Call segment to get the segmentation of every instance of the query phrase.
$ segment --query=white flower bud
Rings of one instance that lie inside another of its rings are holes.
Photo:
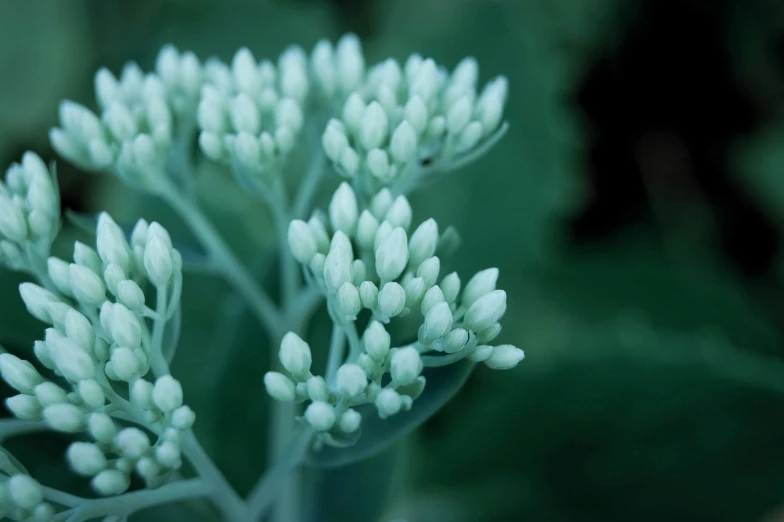
[[[461,282],[456,272],[452,272],[444,277],[439,285],[443,293],[445,300],[450,303],[454,303],[459,295]]]
[[[311,66],[313,71],[313,75],[324,93],[328,96],[332,96],[335,90],[337,81],[337,73],[333,53],[332,44],[327,40],[323,39],[318,41],[313,50],[311,56]]]
[[[5,401],[6,406],[11,413],[16,417],[23,420],[40,420],[42,410],[41,405],[36,398],[30,395],[20,394],[7,398]]]
[[[327,403],[322,401],[314,401],[306,408],[304,415],[306,421],[317,431],[328,431],[335,423],[335,413],[333,407]]]
[[[304,121],[302,110],[297,102],[291,98],[283,98],[278,101],[276,109],[276,125],[287,128],[294,134],[298,134],[302,129]]]
[[[3,379],[13,388],[22,393],[31,394],[36,386],[42,383],[43,379],[31,363],[21,359],[9,353],[0,354],[0,373]]]
[[[87,419],[87,429],[91,436],[98,442],[107,443],[111,442],[117,434],[117,429],[111,417],[104,413],[91,413]]]
[[[461,304],[465,307],[469,307],[481,297],[491,292],[496,289],[496,285],[499,272],[498,268],[489,268],[476,273],[466,284],[462,294]]]
[[[353,177],[359,171],[360,161],[359,155],[357,153],[352,147],[344,147],[339,158],[338,163],[340,167],[349,177]]]
[[[78,391],[79,395],[86,405],[92,408],[98,408],[104,405],[106,397],[102,388],[94,379],[84,380],[78,382]]]
[[[57,369],[51,357],[49,352],[49,348],[45,342],[40,340],[36,340],[34,344],[33,350],[36,357],[45,367],[51,370]]]
[[[459,351],[465,347],[469,340],[469,332],[463,328],[456,328],[447,334],[443,341],[443,350],[447,353],[453,353]]]
[[[421,313],[425,315],[435,306],[445,300],[443,293],[439,286],[433,286],[425,292],[421,302]]]
[[[439,87],[438,68],[433,59],[429,58],[424,60],[417,69],[415,74],[410,83],[410,92],[419,96],[424,100],[428,101],[432,99]]]
[[[360,300],[363,307],[372,310],[376,308],[379,293],[378,289],[374,283],[370,281],[363,281],[359,288]]]
[[[350,145],[342,125],[337,119],[331,119],[328,123],[322,136],[322,143],[326,156],[331,160],[337,162],[339,159],[343,150]]]
[[[370,205],[370,210],[377,219],[382,219],[387,213],[392,204],[394,198],[393,197],[391,191],[387,188],[382,188],[372,199]]]
[[[391,345],[391,338],[389,334],[381,323],[377,321],[371,321],[369,325],[366,329],[363,335],[363,339],[366,352],[374,359],[378,361],[383,361],[388,353]]]
[[[143,409],[148,410],[153,408],[153,401],[152,397],[153,391],[153,384],[145,379],[140,378],[133,381],[130,386],[129,395],[131,403]]]
[[[417,150],[417,131],[411,123],[407,120],[403,120],[394,131],[391,137],[389,150],[393,160],[404,165],[415,158]]]
[[[357,359],[357,363],[363,370],[368,375],[372,375],[379,370],[378,365],[376,361],[366,353],[360,353]]]
[[[148,225],[147,231],[147,242],[149,242],[152,237],[157,237],[161,239],[166,247],[170,249],[172,248],[172,243],[171,238],[167,230],[161,225],[157,222],[153,222]]]
[[[80,348],[89,353],[92,349],[95,336],[94,330],[89,320],[82,314],[71,308],[66,314],[64,324],[65,330],[67,337],[74,341]]]
[[[431,287],[436,283],[440,269],[440,258],[433,256],[423,261],[417,269],[416,274],[417,277],[421,277],[424,281],[427,288]]]
[[[336,376],[336,387],[339,394],[345,397],[352,398],[360,396],[364,391],[367,385],[367,376],[363,369],[358,364],[344,364],[337,369]]]
[[[116,378],[115,380],[119,380],[127,382],[131,382],[139,378],[141,369],[141,362],[131,349],[124,347],[119,347],[112,350],[110,361],[106,366],[107,376],[109,376],[109,371],[113,371]]]
[[[295,386],[293,381],[284,375],[278,372],[267,372],[264,377],[264,383],[268,394],[274,399],[283,402],[292,402],[296,399]]]
[[[345,320],[352,321],[356,320],[357,315],[361,309],[361,303],[358,290],[351,282],[345,282],[338,290],[336,297],[336,310],[341,317]]]
[[[69,267],[70,284],[74,297],[80,302],[97,307],[106,300],[106,289],[102,280],[94,271],[87,267],[72,263]]]
[[[145,302],[144,292],[135,281],[126,279],[119,282],[116,287],[118,300],[130,310],[137,312],[141,311],[143,309]]]
[[[109,130],[118,141],[127,141],[133,139],[138,132],[138,126],[133,116],[126,106],[120,102],[116,101],[111,103],[107,109],[103,114],[103,120]]]
[[[342,111],[342,119],[350,131],[356,134],[359,133],[366,107],[363,97],[357,92],[352,92],[347,98]]]
[[[171,253],[171,246],[166,244],[162,237],[156,236],[149,237],[144,252],[144,266],[148,277],[154,285],[163,285],[168,283],[172,276],[173,272],[173,265]]]
[[[135,247],[140,246],[142,247],[146,244],[149,225],[145,219],[139,219],[135,225],[131,233],[130,240],[131,245]]]
[[[446,115],[446,124],[447,132],[455,135],[461,132],[468,124],[471,118],[473,107],[473,101],[471,95],[464,95],[453,104],[449,108]]]
[[[405,292],[401,285],[395,282],[389,282],[384,285],[379,293],[378,300],[378,305],[379,311],[384,317],[389,318],[399,315],[404,310],[406,298]]]
[[[389,388],[385,388],[378,393],[375,400],[375,405],[378,410],[379,416],[383,419],[396,414],[400,411],[402,403],[401,396],[394,390]]]
[[[128,476],[120,470],[114,469],[107,469],[100,472],[92,479],[91,484],[92,488],[100,495],[105,496],[109,496],[118,495],[127,490],[130,485],[130,480]]]
[[[7,482],[8,493],[13,504],[25,510],[31,510],[43,501],[43,490],[38,482],[28,475],[24,474],[18,474],[11,477]]]
[[[213,132],[203,131],[199,135],[199,145],[205,156],[215,161],[220,160],[224,154],[224,147],[219,135]]]
[[[44,382],[35,387],[34,392],[36,398],[43,407],[53,404],[67,402],[67,394],[62,388],[51,382]]]
[[[77,406],[67,403],[59,403],[46,406],[43,410],[43,417],[47,424],[53,429],[57,431],[68,432],[78,432],[83,428],[85,419],[83,413]]]
[[[250,50],[243,47],[236,52],[231,63],[231,72],[237,87],[239,91],[251,94],[255,94],[260,85],[260,80],[257,61]]]
[[[367,268],[364,262],[360,259],[355,259],[357,260],[352,261],[351,268],[351,281],[356,287],[366,280],[367,276]]]
[[[405,196],[400,195],[393,201],[384,219],[387,221],[394,227],[401,227],[406,230],[410,227],[412,219],[412,210],[410,204]]]
[[[447,334],[451,329],[453,317],[449,305],[444,300],[434,305],[426,314],[424,322],[420,331],[420,340],[425,343],[431,343]]]
[[[457,148],[459,152],[470,150],[478,143],[482,136],[484,130],[482,124],[476,121],[472,121],[462,131],[459,136]]]
[[[290,373],[298,380],[303,380],[307,378],[312,362],[312,358],[310,348],[308,344],[293,332],[289,332],[282,338],[279,356],[280,360],[285,369]]]
[[[323,221],[319,214],[314,213],[308,221],[308,226],[314,237],[318,252],[328,252],[330,248],[330,239]]]
[[[359,429],[361,422],[361,414],[353,409],[347,409],[341,416],[338,422],[339,429],[346,433],[351,433],[355,432]]]
[[[404,228],[397,227],[389,234],[376,251],[375,256],[376,270],[382,282],[390,281],[396,279],[401,275],[407,264],[409,259],[409,253],[407,243],[407,237]]]
[[[161,470],[161,467],[155,459],[151,457],[143,457],[137,461],[135,468],[137,473],[142,477],[148,480],[155,479]]]
[[[164,466],[170,468],[178,468],[181,460],[181,452],[179,446],[175,443],[170,441],[166,441],[156,447],[155,451],[156,459]]]
[[[390,369],[390,373],[394,381],[401,385],[405,385],[413,383],[422,371],[423,365],[420,355],[416,348],[409,346],[398,350],[392,355]]]
[[[60,299],[52,293],[45,289],[33,283],[26,282],[20,284],[19,291],[29,313],[41,321],[51,324],[52,320],[49,311],[48,303],[59,303]]]
[[[393,226],[387,221],[382,221],[377,228],[376,233],[373,244],[373,249],[378,249],[383,242],[393,230]]]
[[[429,117],[428,111],[426,106],[422,99],[417,95],[413,95],[409,99],[404,108],[404,113],[405,121],[409,123],[415,132],[415,134],[421,134],[426,128],[428,123]]]
[[[492,341],[497,338],[500,333],[502,329],[500,323],[496,323],[488,328],[477,333],[477,341],[481,343],[487,343]]]
[[[152,398],[156,406],[164,413],[169,413],[182,405],[183,399],[183,392],[181,384],[170,375],[165,375],[158,378],[154,385],[152,393]]]
[[[356,196],[348,183],[342,182],[334,194],[329,205],[329,210],[330,222],[335,230],[340,230],[351,236],[356,227],[358,216],[358,204]]]
[[[0,192],[0,237],[4,236],[10,240],[16,242],[21,243],[27,238],[27,224],[22,209],[12,203],[11,199]]]
[[[253,100],[247,93],[241,92],[230,101],[229,106],[229,115],[234,129],[237,133],[244,132],[255,135],[260,131],[261,123],[261,118],[257,107]]]
[[[196,416],[192,409],[186,404],[175,409],[172,413],[172,426],[177,429],[182,430],[190,429],[195,421]]]
[[[390,164],[389,158],[385,150],[375,148],[367,152],[366,163],[370,174],[380,181],[385,182],[391,181],[392,178],[396,172]]]
[[[146,433],[135,427],[129,427],[120,431],[114,439],[114,443],[119,453],[124,456],[133,459],[139,459],[150,447],[150,440]]]
[[[500,345],[493,348],[492,354],[484,362],[490,369],[503,370],[514,368],[520,361],[524,359],[524,351],[511,345]]]
[[[428,136],[433,139],[441,139],[446,131],[446,119],[442,116],[436,116],[430,120],[428,125],[427,132]]]
[[[59,114],[60,122],[65,131],[81,142],[85,142],[101,134],[102,130],[101,124],[95,114],[83,106],[69,100],[64,100],[59,107]]]
[[[499,76],[487,84],[483,90],[477,102],[477,113],[480,121],[486,133],[491,132],[497,128],[503,117],[503,111],[508,89],[508,82],[505,77]]]
[[[424,279],[418,277],[414,277],[405,282],[404,288],[406,295],[406,307],[412,308],[421,301],[426,291]]]
[[[301,220],[294,220],[289,224],[288,235],[288,242],[294,258],[299,262],[305,264],[309,263],[318,250],[316,240],[313,233],[307,223]]]
[[[506,310],[506,292],[502,290],[495,290],[476,300],[470,307],[465,315],[464,322],[466,327],[476,332],[484,330],[490,327],[502,317]]]
[[[386,114],[379,102],[373,101],[365,108],[360,125],[358,135],[359,140],[364,149],[367,150],[378,148],[383,144],[387,136],[389,122]]]
[[[74,261],[77,265],[88,268],[98,275],[103,269],[102,263],[96,251],[81,242],[76,241],[74,244],[74,253],[73,255]]]
[[[105,264],[113,263],[118,265],[125,271],[130,270],[131,256],[131,249],[122,230],[106,212],[101,212],[98,218],[96,243],[99,256]]]
[[[435,220],[431,218],[421,224],[414,232],[411,237],[409,245],[410,256],[410,261],[413,266],[419,266],[424,260],[433,256],[437,247],[438,239],[438,226]]]
[[[348,92],[358,86],[363,77],[365,69],[365,63],[359,38],[355,34],[349,33],[341,37],[337,44],[335,52],[335,63],[337,67],[338,78],[338,82],[343,92]]]
[[[329,390],[324,378],[320,376],[311,376],[307,381],[306,386],[307,396],[313,401],[327,401],[329,396]]]
[[[314,274],[323,274],[325,265],[326,256],[321,253],[316,253],[312,258],[308,265]]]
[[[141,345],[142,329],[138,317],[124,305],[120,303],[117,303],[112,306],[111,311],[109,330],[108,332],[119,345],[131,348],[137,348]]]
[[[76,382],[94,377],[95,372],[95,366],[89,354],[81,348],[72,340],[64,336],[52,328],[46,330],[46,343],[49,348],[49,354],[57,369],[69,382]]]
[[[296,45],[291,45],[282,53],[279,59],[280,83],[281,93],[300,102],[305,100],[308,90],[308,84],[307,57],[302,48]]]
[[[275,131],[275,142],[281,154],[286,154],[294,148],[296,141],[294,133],[287,127],[278,126]]]
[[[331,248],[325,260],[324,271],[324,279],[328,292],[335,293],[345,283],[351,281],[351,263],[352,261],[350,252],[339,246],[338,248]]]
[[[106,468],[107,464],[106,458],[102,450],[92,443],[80,442],[74,442],[69,447],[66,454],[66,458],[71,468],[78,474],[82,476],[91,477],[95,475]]]
[[[367,210],[363,210],[359,217],[356,234],[357,243],[359,244],[360,248],[368,250],[373,247],[375,237],[379,224],[377,219]]]

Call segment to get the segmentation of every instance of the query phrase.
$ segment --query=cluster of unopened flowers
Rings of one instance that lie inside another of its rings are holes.
[[[227,165],[239,183],[274,200],[288,159],[311,125],[321,125],[321,152],[343,179],[325,212],[316,209],[308,220],[294,219],[288,224],[288,245],[308,284],[325,298],[330,316],[341,335],[333,336],[325,375],[312,374],[311,347],[293,331],[284,335],[278,355],[285,373],[270,370],[263,380],[274,400],[308,404],[301,419],[315,432],[315,445],[338,444],[342,434],[359,433],[363,416],[356,407],[372,403],[382,419],[410,410],[427,385],[423,369],[468,360],[496,369],[514,368],[524,352],[508,344],[490,345],[500,335],[507,293],[496,288],[498,269],[481,270],[462,285],[457,273],[441,274],[441,261],[456,248],[457,232],[427,219],[414,228],[412,210],[405,194],[480,156],[504,134],[503,110],[507,93],[507,79],[498,76],[477,92],[477,61],[466,57],[452,72],[414,53],[402,66],[392,58],[367,68],[358,38],[347,34],[335,45],[321,40],[309,55],[296,45],[285,50],[276,63],[257,60],[247,48],[238,51],[229,65],[212,58],[202,64],[194,54],[167,46],[159,53],[154,72],[145,73],[133,62],[117,77],[104,68],[94,77],[99,114],[71,101],[61,103],[60,126],[51,130],[50,140],[58,153],[85,170],[113,172],[134,188],[162,195],[181,181],[182,145],[196,131],[203,156]],[[86,434],[89,440],[71,443],[66,457],[74,472],[89,478],[98,495],[117,495],[128,489],[133,471],[151,488],[168,482],[181,464],[179,436],[194,423],[195,413],[183,403],[182,387],[167,371],[175,341],[164,335],[178,309],[182,284],[182,259],[163,226],[141,220],[128,233],[103,212],[97,220],[95,249],[77,241],[71,262],[50,256],[50,247],[60,228],[60,203],[53,171],[31,152],[0,181],[0,261],[9,268],[34,275],[40,284],[22,283],[19,291],[31,315],[50,326],[33,350],[40,368],[7,352],[0,355],[0,374],[19,393],[5,402],[16,418],[44,424],[57,431]],[[56,511],[44,498],[42,487],[10,460],[0,460],[0,514],[16,520],[50,520]],[[390,323],[398,319],[419,325],[415,342],[393,344]]]

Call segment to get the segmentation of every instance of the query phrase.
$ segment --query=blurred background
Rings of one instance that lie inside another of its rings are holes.
[[[452,68],[466,54],[478,58],[482,82],[500,73],[510,79],[509,133],[486,158],[413,197],[416,223],[431,216],[460,230],[464,243],[451,264],[466,279],[478,269],[498,265],[510,303],[500,340],[523,347],[527,359],[510,373],[478,368],[459,395],[403,444],[370,461],[335,472],[310,472],[305,501],[317,505],[312,521],[363,522],[652,521],[784,521],[784,261],[781,244],[784,227],[784,4],[778,0],[273,0],[252,2],[7,0],[0,3],[0,165],[15,161],[28,149],[54,160],[47,136],[63,97],[93,106],[92,74],[102,65],[116,72],[130,59],[149,70],[162,43],[228,59],[244,45],[260,57],[275,57],[291,42],[310,49],[318,39],[353,31],[362,36],[369,62],[418,52]],[[184,334],[173,371],[183,382],[188,402],[198,413],[197,434],[239,491],[247,491],[265,466],[265,399],[259,392],[266,361],[261,333],[221,281],[191,274],[184,285]],[[273,248],[266,212],[205,164],[198,178],[210,212],[262,278],[273,279],[276,267],[251,259]],[[64,208],[85,212],[109,209],[119,222],[156,219],[185,235],[179,222],[155,200],[139,196],[110,179],[85,174],[62,162],[58,164]],[[6,443],[42,482],[86,493],[86,484],[65,472],[63,438],[42,435]],[[27,354],[43,327],[27,315],[16,290],[20,276],[0,270],[0,341],[8,350]],[[193,520],[207,512],[196,503],[137,515],[134,520]],[[320,316],[309,333],[312,344],[323,344],[329,320]],[[77,231],[65,229],[57,254],[67,257]]]

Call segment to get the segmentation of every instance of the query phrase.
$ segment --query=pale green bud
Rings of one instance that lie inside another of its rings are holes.
[[[89,353],[92,349],[95,337],[95,333],[91,323],[83,314],[71,308],[66,314],[64,324],[67,337],[74,341],[80,348]]]
[[[378,366],[371,356],[366,353],[360,353],[357,359],[357,363],[367,375],[371,375],[377,371]]]
[[[90,434],[95,440],[106,444],[112,441],[115,437],[117,433],[117,429],[113,421],[110,416],[104,413],[95,412],[88,415],[87,422],[87,429]]]
[[[441,139],[446,131],[446,119],[442,116],[434,116],[430,121],[428,125],[427,132],[428,136],[433,139]]]
[[[218,134],[207,131],[202,131],[199,135],[199,145],[205,156],[215,161],[222,159],[225,151],[223,143]]]
[[[109,372],[113,372],[116,379],[113,379],[128,382],[132,382],[140,377],[141,366],[141,362],[131,349],[124,347],[118,347],[112,350],[110,360],[105,367],[107,374],[111,379]]]
[[[130,478],[123,472],[116,469],[106,469],[95,475],[91,482],[91,486],[99,495],[108,496],[118,495],[127,490],[130,485]]]
[[[383,361],[387,355],[389,351],[391,343],[391,337],[380,322],[374,320],[370,322],[363,335],[363,339],[366,352],[374,359],[378,361]]]
[[[386,113],[381,105],[376,101],[372,101],[364,110],[358,133],[359,140],[365,150],[369,150],[380,147],[383,143],[387,136],[389,122]]]
[[[347,235],[341,230],[337,230],[334,234],[331,240],[330,246],[330,250],[337,249],[343,250],[348,253],[348,255],[353,257],[353,249],[351,241]]]
[[[307,378],[312,362],[312,358],[310,348],[308,344],[293,332],[289,332],[282,338],[279,356],[280,360],[285,369],[290,373],[298,380],[303,380]]]
[[[47,261],[47,271],[51,280],[57,289],[62,293],[66,295],[71,295],[69,263],[56,257],[49,257]]]
[[[345,397],[352,398],[360,396],[364,391],[367,385],[367,376],[363,369],[358,364],[344,364],[338,368],[336,375],[336,387],[339,394]]]
[[[493,347],[486,345],[478,345],[473,351],[469,357],[471,361],[477,363],[485,361],[492,355],[493,351]]]
[[[409,279],[404,285],[406,296],[406,307],[412,308],[422,300],[426,290],[424,280],[419,277],[415,277]]]
[[[484,330],[490,327],[502,317],[506,310],[506,292],[502,290],[495,290],[476,300],[470,307],[465,315],[464,322],[466,327],[476,332]]]
[[[458,151],[466,151],[476,146],[482,136],[484,130],[482,124],[477,121],[473,121],[467,125],[459,135],[458,142]]]
[[[131,403],[143,409],[148,410],[153,408],[153,401],[152,397],[153,391],[153,384],[145,379],[141,378],[133,381],[130,386],[129,395]]]
[[[98,255],[105,265],[112,263],[119,265],[126,272],[130,269],[131,265],[132,253],[123,231],[106,212],[101,212],[98,218],[96,243]]]
[[[378,289],[374,283],[370,281],[365,281],[360,284],[359,290],[360,298],[363,307],[369,309],[374,310],[377,304],[379,292]]]
[[[415,158],[417,150],[417,132],[413,125],[408,120],[403,120],[394,131],[391,138],[389,150],[393,160],[404,165]]]
[[[49,354],[57,369],[69,382],[76,382],[94,377],[95,372],[95,366],[89,354],[73,341],[69,338],[64,336],[52,328],[46,330],[46,343],[49,347]]]
[[[47,344],[43,341],[39,340],[35,340],[33,350],[36,357],[45,367],[51,370],[56,369],[56,366],[51,358]]]
[[[245,132],[241,132],[231,141],[230,148],[234,157],[239,164],[249,169],[254,170],[258,167],[261,162],[261,149],[259,141],[252,134]]]
[[[451,328],[453,317],[449,305],[444,300],[434,305],[426,314],[424,322],[420,330],[420,340],[425,343],[431,343],[447,334]]]
[[[307,396],[313,401],[327,401],[329,397],[329,390],[326,382],[324,378],[320,376],[311,376],[307,381],[306,386]]]
[[[426,58],[417,69],[415,74],[410,83],[410,92],[417,95],[421,96],[423,100],[428,101],[432,99],[436,92],[439,86],[439,75],[437,66],[432,58]]]
[[[18,474],[11,477],[7,483],[8,493],[13,504],[25,510],[32,509],[42,502],[44,497],[42,488],[38,482],[28,475],[24,474]]]
[[[74,244],[74,252],[73,256],[75,264],[91,269],[95,274],[99,274],[103,269],[102,263],[96,251],[81,242],[76,241]]]
[[[119,282],[116,287],[118,300],[128,308],[129,310],[137,312],[143,309],[145,302],[145,296],[143,291],[135,281],[126,279]]]
[[[351,281],[351,254],[343,248],[340,247],[336,248],[332,248],[326,257],[324,267],[324,278],[326,286],[328,292],[335,293],[343,284]]]
[[[389,282],[384,285],[379,293],[378,300],[378,308],[380,313],[387,318],[393,317],[399,315],[404,310],[406,298],[405,292],[401,285],[395,282]]]
[[[119,345],[137,349],[141,344],[142,332],[141,324],[137,316],[121,303],[117,303],[112,306],[110,318],[109,331],[112,337]]]
[[[356,287],[349,282],[345,282],[338,290],[336,297],[336,312],[345,320],[352,321],[356,320],[357,315],[361,309],[361,303],[359,293]]]
[[[338,81],[342,91],[347,92],[359,85],[364,75],[365,69],[365,63],[360,41],[358,37],[352,33],[346,33],[337,42],[335,53],[335,58],[338,75]]]
[[[346,182],[342,182],[334,194],[329,206],[329,213],[330,219],[333,229],[342,231],[351,236],[356,228],[358,216],[358,204],[356,196],[350,185]]]
[[[503,116],[503,111],[508,89],[508,82],[507,78],[503,76],[499,76],[488,83],[483,90],[477,102],[477,113],[486,133],[491,132],[497,128],[501,121]]]
[[[361,249],[368,250],[373,248],[375,238],[379,225],[378,221],[369,210],[363,210],[359,217],[356,234],[357,243],[358,243]]]
[[[347,98],[342,111],[342,119],[350,130],[355,133],[359,134],[366,108],[362,96],[357,92],[352,92]]]
[[[353,177],[359,171],[360,163],[360,158],[356,150],[349,146],[342,148],[338,162],[339,165],[349,177]]]
[[[172,426],[177,429],[182,430],[190,429],[195,421],[196,416],[192,409],[186,404],[175,409],[172,413]]]
[[[466,128],[471,118],[473,109],[473,101],[471,95],[464,95],[449,107],[446,116],[446,125],[448,133],[456,135]]]
[[[410,227],[412,219],[412,210],[410,204],[405,196],[400,195],[393,201],[384,219],[387,221],[394,227],[401,227],[406,230]]]
[[[338,422],[339,429],[346,433],[351,433],[355,432],[359,429],[361,422],[361,414],[353,409],[347,409],[341,416]]]
[[[388,221],[384,221],[379,224],[377,229],[373,244],[374,250],[377,250],[384,241],[389,235],[393,229],[392,225]]]
[[[421,134],[425,129],[429,120],[429,116],[427,107],[423,101],[422,98],[417,95],[413,95],[409,99],[404,108],[404,115],[405,119],[413,128],[417,134]]]
[[[150,447],[150,440],[146,433],[135,427],[129,427],[122,430],[118,433],[114,440],[115,447],[120,454],[131,459],[139,459]]]
[[[130,239],[131,243],[130,244],[135,247],[138,246],[144,247],[147,241],[147,237],[149,228],[149,225],[145,219],[139,219],[135,225],[131,233]]]
[[[443,350],[447,353],[453,353],[459,351],[465,347],[469,340],[469,332],[463,328],[456,328],[447,334],[443,341]]]
[[[268,394],[274,399],[283,402],[292,402],[296,399],[295,386],[293,381],[284,375],[278,372],[267,372],[264,377],[264,383]]]
[[[106,468],[107,464],[106,458],[102,450],[92,443],[80,442],[74,442],[69,447],[66,454],[66,458],[70,466],[77,474],[87,477],[92,477]]]
[[[370,210],[375,217],[380,220],[386,215],[393,202],[394,198],[391,192],[388,188],[382,188],[372,199],[370,205]]]
[[[318,250],[316,240],[313,233],[307,223],[301,220],[293,220],[290,224],[288,230],[288,242],[294,258],[299,262],[305,264],[309,263]]]
[[[401,275],[408,262],[409,256],[406,233],[403,228],[397,227],[385,238],[375,253],[375,258],[376,270],[382,282],[395,280]]]
[[[243,92],[234,97],[229,103],[229,116],[236,133],[245,132],[251,134],[256,134],[260,131],[261,119],[257,106],[249,95]]]
[[[419,376],[414,382],[408,385],[404,386],[398,387],[397,391],[401,394],[408,396],[410,399],[414,400],[420,396],[424,390],[426,383],[426,378],[423,376]]]
[[[377,179],[383,182],[391,181],[395,173],[394,168],[390,165],[390,161],[386,151],[378,148],[375,148],[368,151],[366,158],[366,165],[371,175]]]
[[[488,343],[497,338],[500,333],[502,329],[500,323],[496,323],[488,328],[477,333],[477,338],[478,342],[483,343]]]
[[[69,267],[70,284],[74,297],[79,301],[88,305],[94,306],[98,306],[106,300],[106,288],[102,280],[94,271],[87,267],[77,264],[72,263]]]
[[[499,271],[497,268],[489,268],[476,273],[466,284],[462,294],[461,304],[465,307],[469,307],[481,297],[495,290]]]
[[[330,240],[325,225],[319,217],[314,214],[309,220],[307,224],[314,237],[317,247],[318,252],[328,252],[330,245]]]
[[[315,274],[323,274],[324,272],[326,257],[323,253],[316,253],[312,258],[309,264],[311,271]]]
[[[144,250],[144,266],[148,277],[153,284],[158,286],[167,284],[173,275],[173,265],[171,253],[171,245],[166,243],[160,236],[156,235],[148,236],[148,240]]]
[[[349,142],[342,124],[337,120],[333,118],[328,123],[322,137],[322,143],[326,156],[331,160],[337,162],[341,156],[343,150],[349,146]]]
[[[80,431],[84,427],[85,418],[83,413],[78,407],[68,403],[60,403],[47,406],[43,409],[43,417],[47,424],[54,430],[71,433]]]
[[[440,258],[433,256],[423,261],[417,269],[416,274],[417,277],[421,277],[424,281],[427,288],[432,287],[437,281],[440,270]]]
[[[377,393],[375,400],[375,405],[378,410],[379,416],[384,419],[399,412],[402,404],[401,397],[394,389],[386,388]]]
[[[52,319],[49,312],[49,303],[59,303],[60,299],[52,293],[38,285],[32,283],[26,282],[20,284],[19,289],[20,294],[30,314],[41,321],[52,324]]]
[[[426,259],[432,257],[435,253],[438,241],[438,226],[435,220],[431,218],[420,224],[411,236],[409,246],[410,256],[410,261],[413,266],[418,266]]]
[[[29,361],[23,360],[10,353],[2,353],[0,356],[0,373],[3,379],[13,388],[22,393],[29,394],[33,393],[33,389],[44,381],[43,379],[34,367]]]
[[[276,109],[276,124],[289,129],[292,133],[296,134],[300,132],[303,126],[304,118],[302,111],[299,105],[294,99],[285,97],[278,102]]]
[[[356,287],[366,280],[367,274],[367,269],[365,263],[361,259],[357,259],[352,262],[351,267],[351,278],[352,282]]]
[[[23,420],[40,420],[42,411],[41,405],[36,398],[30,395],[20,394],[7,398],[5,401],[6,406],[11,413],[16,417]]]
[[[41,405],[45,407],[52,404],[67,402],[67,394],[62,388],[51,382],[44,382],[35,387],[34,392],[35,396]]]
[[[500,345],[495,347],[494,346],[492,353],[489,358],[485,360],[485,363],[490,369],[503,370],[514,368],[520,361],[524,359],[524,351],[511,345]]]
[[[137,461],[135,468],[136,472],[142,477],[148,480],[154,480],[161,470],[161,466],[153,457],[143,457]]]
[[[13,203],[11,199],[0,192],[0,236],[4,236],[10,240],[19,243],[23,243],[27,236],[27,223],[23,212],[21,208]]]
[[[306,421],[317,431],[328,431],[335,423],[335,413],[333,407],[327,403],[322,401],[313,401],[306,409],[304,415]]]
[[[439,286],[433,286],[426,291],[422,299],[421,304],[421,313],[425,315],[435,306],[440,303],[445,301],[443,293]]]
[[[155,452],[156,459],[164,466],[168,468],[178,468],[181,461],[181,452],[178,444],[170,441],[166,441],[156,447]]]
[[[152,398],[156,406],[164,413],[168,413],[181,406],[183,401],[183,391],[180,383],[170,375],[165,375],[158,378],[155,383],[152,394]]]
[[[392,355],[390,369],[390,373],[394,381],[401,385],[406,385],[414,382],[422,371],[423,365],[419,352],[413,347],[409,346],[398,350]]]
[[[92,408],[100,408],[105,402],[106,397],[102,388],[94,379],[84,380],[78,382],[78,394],[86,405]]]
[[[450,303],[454,303],[459,295],[461,282],[456,272],[452,272],[444,277],[439,285],[444,295],[445,300]]]

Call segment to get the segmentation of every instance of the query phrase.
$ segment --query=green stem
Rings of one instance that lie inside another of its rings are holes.
[[[253,312],[272,338],[278,338],[282,336],[279,314],[274,304],[260,288],[254,278],[231,251],[212,224],[207,219],[195,204],[182,196],[169,185],[162,193],[163,198],[173,207],[188,225],[207,251],[212,260],[238,292],[247,300]]]
[[[333,326],[326,373],[326,380],[328,384],[331,384],[338,369],[344,360],[345,354],[345,344],[346,338],[344,330],[335,323]]]
[[[293,207],[293,216],[300,219],[304,219],[319,187],[325,170],[326,163],[326,159],[323,153],[319,152],[312,161],[304,177],[295,201]]]
[[[166,285],[157,285],[156,290],[156,310],[157,316],[154,323],[152,338],[149,348],[150,361],[152,370],[156,377],[169,374],[169,368],[163,356],[162,344],[165,327],[167,321],[166,317],[167,313],[167,306]]]

